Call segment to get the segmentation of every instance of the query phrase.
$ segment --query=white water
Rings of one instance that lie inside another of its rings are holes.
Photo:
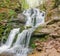
[[[22,32],[18,34],[17,39],[12,48],[11,47],[8,51],[15,53],[16,53],[16,56],[27,56],[27,54],[29,51],[29,44],[31,36],[33,32],[39,25],[44,23],[45,13],[44,11],[39,11],[39,10],[35,8],[33,9],[29,9],[23,12],[24,16],[25,15],[27,19],[25,26],[26,29],[27,26],[31,26],[31,28],[23,30]],[[32,19],[33,19],[33,20],[32,21]],[[34,22],[35,22],[35,23],[34,24]]]
[[[29,45],[29,44],[31,36],[31,35],[35,29],[36,28],[29,28],[31,29],[24,30],[20,33],[18,35],[17,39],[12,48],[11,48],[7,50],[13,53],[16,53],[16,56],[27,56],[28,51],[29,53],[29,47],[28,49]]]
[[[22,33],[19,33],[18,36],[16,43],[15,42],[14,46],[17,45],[22,44],[20,45],[25,44],[23,40],[25,40],[26,35],[28,31],[29,30],[23,30]]]
[[[10,33],[6,42],[6,45],[12,46],[11,45],[17,33],[19,33],[20,28],[15,28],[17,29],[13,29]]]
[[[39,25],[44,23],[45,13],[45,12],[40,10],[36,8],[32,8],[34,9],[28,9],[23,12],[24,16],[25,15],[27,19],[26,25],[24,26],[28,26],[29,28],[29,26],[33,27],[34,25],[34,21],[35,23],[35,27],[38,27]]]
[[[11,31],[5,44],[4,45],[0,47],[0,53],[6,50],[11,47],[11,46],[16,34],[19,32],[20,28],[18,28],[11,30]]]
[[[27,54],[29,51],[29,44],[31,36],[33,32],[39,25],[44,23],[45,13],[44,11],[39,11],[39,9],[33,8],[34,9],[29,9],[24,11],[23,14],[26,16],[27,20],[25,25],[25,30],[24,30],[20,33],[18,34],[16,42],[14,43],[12,48],[7,49],[7,51],[11,52],[16,54],[16,56],[27,56]],[[11,44],[16,34],[14,33],[19,33],[15,30],[12,31],[14,32],[11,32],[8,39],[6,43],[6,45],[11,46]],[[31,26],[31,28],[27,29],[26,28],[29,27]],[[18,29],[18,31],[19,31],[19,30]],[[10,39],[10,37],[11,37],[11,38]],[[10,43],[10,41],[11,41],[11,42]]]
[[[29,8],[33,8],[38,6],[43,3],[44,0],[27,0],[25,1],[29,4]]]

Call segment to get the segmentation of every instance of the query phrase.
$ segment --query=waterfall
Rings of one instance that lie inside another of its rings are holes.
[[[25,30],[21,31],[23,32],[18,33],[19,29],[20,28],[14,29],[10,32],[9,38],[7,40],[6,45],[10,47],[14,38],[17,32],[18,34],[16,41],[11,48],[7,49],[8,52],[11,52],[16,54],[16,56],[27,56],[27,54],[29,51],[29,45],[30,39],[32,34],[39,25],[44,23],[45,13],[45,12],[40,10],[36,8],[30,8],[32,9],[28,9],[23,12],[23,13],[26,17],[27,20],[25,24]],[[32,27],[30,28],[26,29],[28,28],[26,27]],[[6,51],[6,50],[5,49],[5,51]]]
[[[29,5],[30,8],[33,8],[38,6],[43,3],[44,0],[26,0],[26,1]],[[32,6],[32,4],[33,4],[33,5]]]
[[[45,13],[45,12],[35,8],[31,8],[33,9],[28,9],[23,12],[23,13],[26,17],[27,20],[25,26],[25,30],[24,30],[20,33],[18,34],[17,39],[12,48],[11,47],[8,51],[15,53],[16,53],[16,56],[27,56],[27,54],[29,51],[29,45],[30,39],[32,34],[39,25],[44,23]],[[32,27],[27,29],[27,27],[30,27],[30,26]]]
[[[6,45],[11,46],[11,45],[13,41],[13,40],[18,32],[19,32],[20,28],[15,29],[11,30],[11,31],[6,42]]]
[[[45,12],[40,10],[36,8],[31,8],[33,9],[28,9],[23,12],[23,13],[26,17],[27,18],[27,22],[26,22],[25,26],[30,27],[28,26],[34,27],[32,26],[38,27],[39,25],[44,23],[45,13]]]
[[[27,54],[29,51],[29,45],[30,39],[32,34],[35,29],[36,28],[29,28],[31,29],[26,29],[22,31],[22,32],[18,34],[17,39],[12,48],[8,49],[7,51],[14,53],[16,53],[16,56],[27,56]]]
[[[11,47],[11,46],[16,34],[19,32],[20,28],[14,28],[16,29],[12,29],[11,31],[5,44],[0,47],[0,53],[6,50]]]
[[[17,39],[17,40],[14,45],[14,46],[17,45],[22,44],[20,45],[24,44],[24,41],[23,41],[25,38],[28,31],[29,30],[23,30],[22,33],[19,33]]]

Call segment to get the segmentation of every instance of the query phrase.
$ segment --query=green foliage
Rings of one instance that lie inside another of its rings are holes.
[[[20,12],[21,10],[21,6],[18,2],[18,0],[13,0],[15,1],[11,0],[0,0],[0,20],[6,19],[10,19],[13,15],[15,17],[17,13],[16,10],[17,8]]]
[[[3,35],[4,27],[1,25],[0,26],[0,39]]]
[[[0,21],[3,20],[9,20],[12,16],[16,17],[16,12],[14,10],[10,9],[8,12],[4,12],[0,13]]]
[[[5,19],[7,16],[7,14],[5,13],[0,13],[0,21]]]
[[[9,19],[10,20],[12,16],[15,17],[17,16],[17,12],[14,10],[19,9],[17,10],[21,11],[21,5],[19,4],[23,4],[18,2],[20,0],[0,0],[0,23],[2,21],[7,20],[9,23]],[[5,23],[3,21],[2,24],[0,24],[0,41],[3,37],[4,38],[4,42],[5,42],[10,32],[10,31],[13,27],[11,22],[10,21],[11,24],[7,23],[7,25],[2,25]],[[22,30],[24,29],[22,28],[21,28]]]
[[[10,9],[8,13],[8,18],[11,18],[12,16],[15,17],[17,16],[17,14],[14,10]]]
[[[29,7],[29,6],[26,1],[27,0],[21,0],[22,8],[24,9],[28,9]]]
[[[7,40],[9,34],[12,28],[12,26],[8,25],[9,26],[6,25],[4,32],[3,30],[4,34],[1,36],[5,36],[4,40]]]
[[[34,48],[36,47],[35,44],[31,44],[31,47]]]
[[[9,0],[4,0],[0,1],[0,7],[11,8],[12,9],[16,8],[20,6],[18,3],[18,0],[13,0],[15,1]]]
[[[9,13],[10,17],[11,16],[15,14],[15,11],[14,10],[10,10]]]
[[[0,24],[0,41],[3,37],[4,43],[6,41],[10,32],[10,31],[13,27],[11,25],[5,24],[7,25]]]
[[[35,48],[35,44],[34,41],[36,38],[37,37],[32,37],[30,40],[30,44],[29,44],[31,48],[32,46],[33,50]]]

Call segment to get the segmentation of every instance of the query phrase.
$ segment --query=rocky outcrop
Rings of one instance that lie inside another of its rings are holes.
[[[20,27],[18,28],[22,27],[22,29],[25,24],[27,20],[23,14],[21,13],[19,14],[18,14],[17,18],[12,18],[11,20],[7,21],[7,25],[12,26],[12,28],[15,28]]]
[[[16,19],[12,19],[11,22],[13,22],[25,24],[27,20],[25,16],[21,13],[19,14],[18,15]]]
[[[37,28],[33,35],[37,36],[36,35],[38,36],[39,35],[45,35],[43,34],[48,35],[52,37],[60,37],[60,19],[54,19],[52,20],[51,20],[47,22],[43,25]]]

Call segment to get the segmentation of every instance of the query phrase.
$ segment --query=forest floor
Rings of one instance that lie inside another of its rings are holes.
[[[37,51],[36,49],[32,52],[33,53],[28,55],[30,56],[60,56],[60,38],[56,38],[56,39],[47,40],[47,41],[43,43],[43,46],[42,50],[38,51],[40,50]]]

